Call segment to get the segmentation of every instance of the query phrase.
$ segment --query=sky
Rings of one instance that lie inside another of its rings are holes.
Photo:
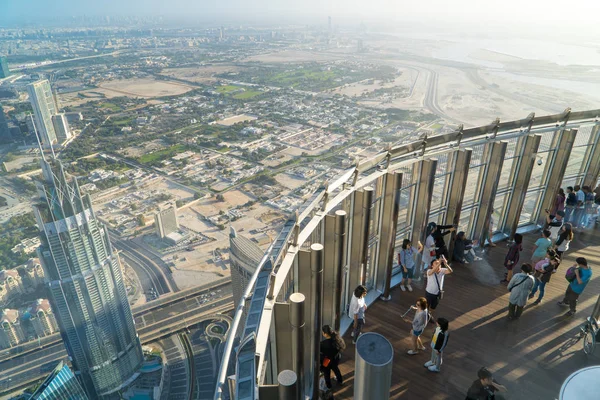
[[[259,24],[264,22],[299,23],[313,23],[331,15],[338,24],[386,20],[392,22],[421,22],[463,25],[468,23],[501,25],[500,21],[510,24],[555,26],[566,30],[566,25],[572,30],[598,23],[600,16],[600,0],[571,0],[567,2],[555,0],[343,0],[0,0],[0,24],[18,23],[24,20],[34,21],[44,18],[60,16],[105,15],[115,15],[162,16],[169,19],[196,19],[203,23],[233,20],[250,24]]]

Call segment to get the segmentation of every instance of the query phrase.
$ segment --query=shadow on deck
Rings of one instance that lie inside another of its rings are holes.
[[[506,399],[548,400],[557,399],[562,382],[574,371],[586,366],[600,364],[600,349],[594,357],[587,357],[582,350],[582,342],[575,339],[578,328],[591,313],[600,292],[600,233],[597,229],[577,233],[558,271],[547,285],[543,303],[533,307],[530,301],[519,321],[508,322],[506,317],[509,294],[505,286],[499,283],[505,271],[503,261],[508,247],[503,243],[485,250],[484,260],[467,265],[453,264],[454,273],[446,277],[444,298],[436,310],[436,317],[446,317],[450,322],[450,335],[440,374],[430,372],[422,366],[430,357],[429,345],[433,331],[433,324],[429,324],[422,337],[427,350],[411,357],[405,353],[410,347],[410,322],[402,321],[401,316],[424,292],[423,285],[413,284],[414,292],[402,292],[398,286],[392,292],[392,302],[376,301],[367,311],[364,332],[373,331],[384,335],[392,344],[395,350],[390,399],[464,399],[468,388],[475,379],[478,368],[485,366],[495,373],[495,378],[507,387]],[[580,297],[577,314],[573,317],[563,316],[568,309],[557,306],[557,301],[561,300],[567,285],[563,272],[580,256],[586,257],[593,270],[592,280]],[[335,399],[353,399],[354,349],[348,333],[345,337],[348,346],[340,367],[346,383],[339,388],[333,379]],[[525,235],[520,262],[527,262],[531,256],[531,249],[539,234]],[[412,312],[407,316],[412,319]]]

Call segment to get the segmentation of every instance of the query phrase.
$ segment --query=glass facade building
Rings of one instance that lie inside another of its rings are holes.
[[[30,398],[30,400],[89,400],[77,379],[69,367],[61,361],[50,375],[46,379],[43,383],[33,394]]]
[[[57,137],[52,119],[53,115],[57,114],[58,110],[52,91],[50,84],[48,80],[41,80],[27,85],[27,89],[29,97],[34,113],[35,128],[37,129],[39,137],[44,148],[48,148],[57,142]]]
[[[58,323],[65,346],[74,366],[76,374],[90,398],[97,399],[105,398],[119,390],[137,376],[137,372],[143,361],[141,345],[135,329],[132,313],[128,302],[119,258],[109,242],[107,230],[97,220],[92,208],[90,196],[82,196],[76,179],[69,179],[59,161],[42,159],[44,182],[39,184],[42,202],[35,207],[37,223],[41,231],[42,244],[38,250],[49,284],[50,302]]]
[[[361,162],[321,188],[285,226],[278,239],[268,250],[250,279],[246,294],[250,300],[240,300],[231,331],[242,331],[239,343],[232,336],[228,338],[216,388],[215,399],[277,399],[278,376],[283,370],[295,371],[301,398],[317,399],[320,331],[325,324],[345,332],[352,322],[347,313],[353,289],[360,283],[368,287],[367,304],[389,296],[390,289],[401,281],[394,259],[404,238],[424,242],[427,223],[454,224],[470,238],[483,242],[491,232],[495,240],[511,239],[515,233],[539,230],[545,223],[545,209],[551,209],[559,188],[576,184],[597,187],[600,173],[600,110],[573,112],[569,109],[560,114],[539,117],[532,114],[523,119],[505,122],[495,121],[490,125],[465,129],[461,126],[455,131],[395,147]]]

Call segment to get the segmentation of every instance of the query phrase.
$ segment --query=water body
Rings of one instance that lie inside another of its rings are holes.
[[[559,80],[546,78],[536,77],[528,75],[522,75],[504,72],[494,72],[495,75],[509,79],[521,82],[539,85],[553,88],[561,90],[567,90],[586,95],[600,101],[600,84],[596,83],[567,80]]]

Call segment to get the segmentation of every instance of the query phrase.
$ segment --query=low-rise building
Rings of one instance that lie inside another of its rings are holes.
[[[37,336],[40,337],[50,335],[59,331],[58,325],[55,316],[52,311],[49,301],[46,299],[37,299],[29,308],[27,311],[29,315],[29,320]]]
[[[22,241],[10,250],[14,253],[20,253],[29,254],[35,252],[41,243],[39,237],[34,237],[36,238],[26,239],[22,240]]]
[[[0,348],[5,349],[15,346],[25,341],[25,337],[20,322],[20,316],[18,310],[10,309],[2,309],[0,312]]]
[[[24,289],[21,277],[16,269],[12,269],[10,270],[6,270],[0,271],[0,301],[5,301],[10,297],[14,295],[23,293]]]
[[[40,285],[44,284],[46,280],[44,270],[38,258],[30,258],[24,266],[25,276],[27,279],[27,286],[33,290]]]

